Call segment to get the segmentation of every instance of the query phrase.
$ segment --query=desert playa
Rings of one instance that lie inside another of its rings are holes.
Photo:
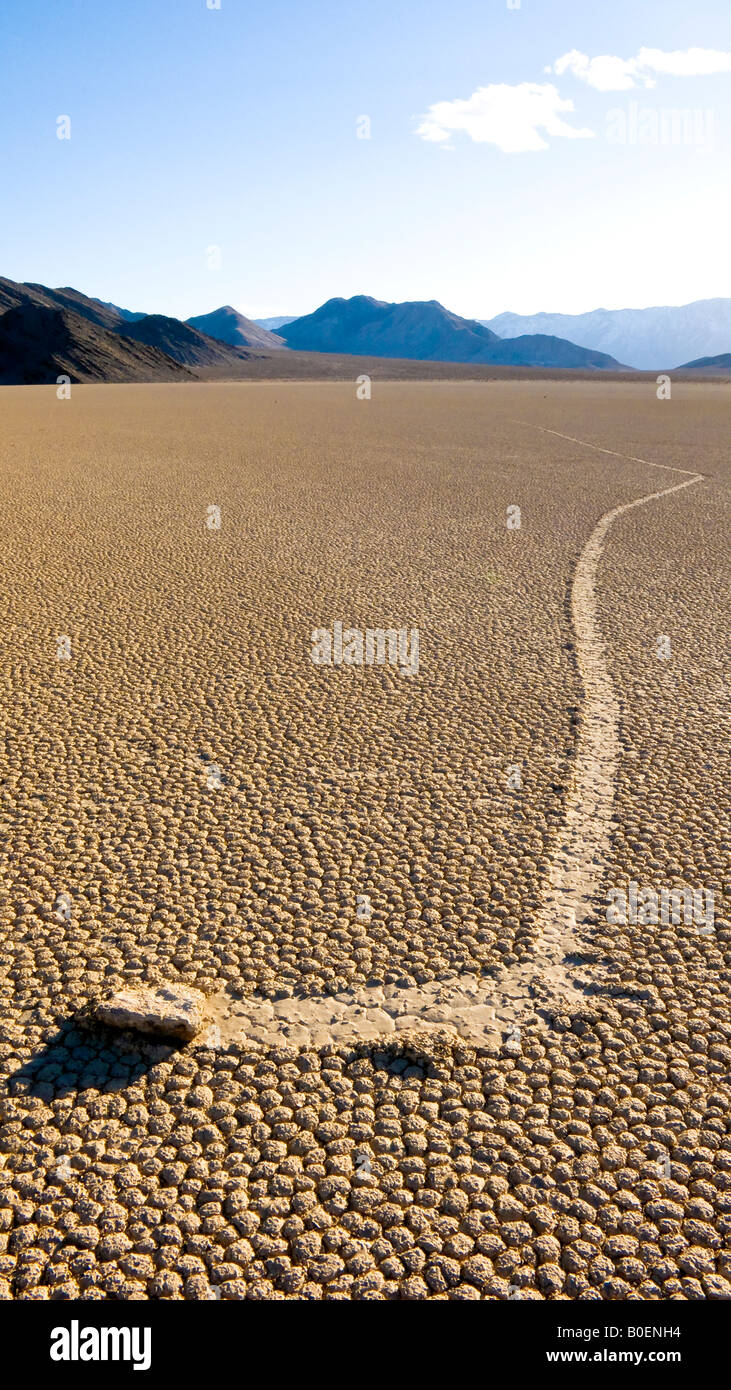
[[[2,750],[0,1272],[4,1299],[721,1299],[731,1297],[729,1087],[728,533],[728,387],[679,383],[665,402],[646,381],[374,382],[371,400],[358,399],[353,381],[74,386],[65,400],[51,387],[7,387],[2,394]],[[118,990],[169,985],[200,991],[207,1023],[189,1043],[102,1026],[96,1009]],[[353,629],[418,629],[419,671],[406,680],[395,663],[315,664],[312,636],[344,618]],[[629,884],[714,893],[714,924],[609,922],[606,903]]]

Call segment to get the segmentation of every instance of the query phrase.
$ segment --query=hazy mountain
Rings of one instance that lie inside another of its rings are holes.
[[[600,309],[582,314],[540,313],[528,316],[505,312],[481,323],[504,337],[520,334],[556,334],[584,347],[603,351],[636,368],[663,370],[670,363],[685,362],[692,358],[727,352],[731,342],[731,298],[699,300],[684,306],[613,310]]]
[[[287,315],[254,320],[253,322],[262,327],[274,332],[284,325],[293,322],[297,315],[285,316]]]
[[[622,365],[612,357],[600,352],[587,349],[565,339],[550,335],[534,334],[499,340],[489,349],[489,357],[480,359],[494,363],[550,368],[604,370],[621,370]]]
[[[68,309],[30,302],[6,309],[0,316],[0,382],[4,384],[55,383],[59,376],[68,376],[72,382],[97,382],[174,381],[192,379],[186,368],[155,347],[128,339],[92,320]]]
[[[446,309],[436,301],[387,303],[365,296],[356,296],[349,299],[337,298],[328,301],[312,314],[297,319],[280,328],[280,335],[291,349],[449,362],[498,363],[552,367],[580,367],[592,369],[618,369],[620,364],[612,358],[548,335],[528,336],[506,341],[477,321],[464,319]]]
[[[268,351],[282,349],[285,345],[282,339],[258,324],[248,319],[230,306],[225,306],[207,314],[189,318],[186,322],[194,328],[220,341],[236,347],[249,347]]]
[[[233,347],[197,330],[191,323],[160,315],[148,315],[138,321],[123,323],[116,331],[126,337],[159,349],[178,362],[191,367],[226,367],[247,359],[251,354],[239,348]]]
[[[690,370],[695,369],[713,371],[731,371],[731,353],[726,353],[712,357],[704,357],[684,364],[677,370]]]

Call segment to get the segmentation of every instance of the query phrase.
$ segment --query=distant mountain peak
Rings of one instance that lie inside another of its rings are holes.
[[[731,297],[693,301],[685,305],[613,310],[599,308],[582,314],[540,313],[529,315],[505,313],[481,322],[502,336],[539,333],[556,334],[584,347],[606,352],[638,369],[659,370],[693,359],[727,353],[731,345]]]
[[[254,348],[261,351],[271,351],[285,347],[282,338],[244,316],[231,305],[225,305],[209,313],[191,317],[186,322],[192,327],[221,342],[237,348]]]
[[[288,347],[296,350],[429,361],[490,363],[603,370],[619,369],[620,364],[608,355],[587,350],[565,340],[545,335],[535,335],[513,340],[502,340],[494,331],[475,320],[464,319],[447,309],[437,300],[388,303],[362,294],[346,299],[340,297],[328,300],[311,314],[282,325],[279,334]]]

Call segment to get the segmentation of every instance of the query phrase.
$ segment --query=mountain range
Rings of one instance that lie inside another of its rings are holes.
[[[581,348],[563,339],[548,335],[532,335],[506,340],[477,321],[464,319],[446,309],[438,301],[388,303],[365,296],[355,296],[349,299],[333,298],[312,313],[281,326],[279,335],[289,347],[298,350],[446,362],[495,363],[524,366],[618,370],[622,365],[608,355]]]
[[[68,287],[54,289],[35,283],[20,284],[0,277],[0,383],[11,384],[55,381],[60,376],[68,376],[72,382],[116,382],[196,379],[199,370],[241,375],[243,364],[256,355],[253,351],[223,342],[175,318],[126,311]],[[252,337],[260,341],[263,331],[252,324]],[[241,317],[242,326],[249,322]]]
[[[678,363],[687,364],[693,359],[727,353],[731,344],[731,298],[717,298],[697,301],[685,305],[615,310],[597,309],[583,314],[541,313],[530,315],[503,313],[480,323],[502,336],[539,333],[556,334],[582,346],[603,351],[638,369],[659,370]]]
[[[524,315],[506,312],[489,319],[472,320],[504,339],[528,335],[554,336],[591,350],[605,353],[637,370],[667,370],[682,364],[683,369],[695,366],[699,357],[720,357],[726,355],[731,341],[731,299],[716,298],[696,301],[685,305],[615,310],[598,309],[581,314],[543,313]],[[256,324],[282,335],[285,326],[297,320],[295,315],[254,320]]]
[[[0,278],[0,384],[51,382],[64,375],[75,381],[179,381],[210,377],[237,379],[246,376],[346,376],[355,366],[353,358],[391,360],[391,371],[402,377],[414,376],[410,362],[474,367],[481,376],[489,366],[547,371],[616,372],[626,370],[614,356],[551,333],[526,333],[504,338],[488,323],[459,317],[436,301],[389,303],[363,295],[329,300],[310,315],[280,320],[277,334],[228,306],[183,321],[169,316],[131,311],[86,295],[70,287],[55,289],[36,283],[20,283]],[[723,374],[731,370],[731,353],[701,354],[683,366],[692,373]],[[497,320],[503,329],[512,321],[531,325],[534,321],[502,314]],[[535,320],[545,327],[571,316],[538,315]],[[731,341],[731,319],[727,336],[717,331],[726,348]],[[731,306],[731,301],[716,300],[699,303]],[[658,360],[661,369],[668,370],[666,355]]]
[[[73,381],[103,381],[168,380],[209,373],[239,377],[248,359],[286,352],[348,355],[449,363],[513,365],[553,369],[618,370],[621,365],[612,358],[548,335],[533,335],[507,341],[476,321],[460,318],[435,301],[389,304],[364,296],[330,300],[313,314],[285,324],[278,335],[252,322],[229,306],[183,321],[167,316],[129,311],[67,287],[55,290],[37,283],[23,284],[0,278],[0,383],[50,382],[65,374]]]
[[[149,315],[133,322],[126,322],[121,332],[125,339],[131,339],[158,349],[176,361],[192,368],[225,367],[235,360],[242,360],[241,350],[193,327],[190,323],[160,315]],[[249,355],[244,352],[243,361]]]

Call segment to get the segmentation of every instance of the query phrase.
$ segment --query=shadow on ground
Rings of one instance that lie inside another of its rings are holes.
[[[55,1033],[45,1041],[34,1055],[9,1076],[7,1084],[10,1095],[36,1097],[46,1101],[59,1098],[91,1088],[108,1092],[120,1090],[136,1081],[157,1064],[181,1050],[184,1044],[150,1039],[96,1025],[90,1026],[84,1018],[76,1016],[60,1023]]]

